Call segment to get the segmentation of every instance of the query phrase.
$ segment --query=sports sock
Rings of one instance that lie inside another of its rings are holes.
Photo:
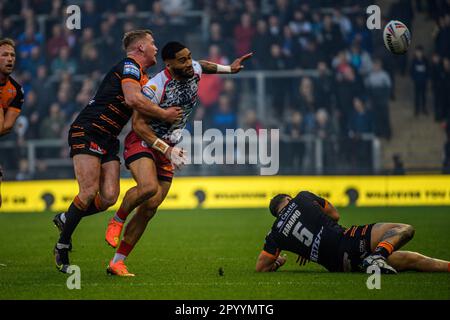
[[[134,246],[131,245],[122,240],[116,253],[114,256],[113,261],[113,263],[117,263],[118,261],[125,260],[134,247]]]
[[[72,235],[75,229],[79,223],[84,214],[86,207],[80,199],[79,199],[77,195],[74,199],[65,215],[66,222],[65,223],[58,242],[60,244],[69,244]]]
[[[99,212],[104,211],[102,208],[100,195],[98,194],[97,194],[93,201],[90,204],[86,210],[83,215],[83,217],[87,216],[92,215]]]
[[[394,250],[394,249],[393,245],[386,241],[382,241],[384,242],[380,242],[375,249],[374,254],[378,254],[382,256],[386,259],[387,259],[389,255],[391,255]]]
[[[128,214],[121,206],[114,216],[114,219],[119,222],[124,223],[126,221]]]

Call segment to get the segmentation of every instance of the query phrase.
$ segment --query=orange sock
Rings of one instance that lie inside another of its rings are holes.
[[[390,255],[391,255],[394,250],[394,248],[392,244],[386,241],[381,241],[377,246],[374,252],[381,255],[385,258],[386,258]]]

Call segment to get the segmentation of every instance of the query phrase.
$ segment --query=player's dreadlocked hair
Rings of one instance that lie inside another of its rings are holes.
[[[286,197],[290,197],[290,195],[286,194],[279,194],[277,195],[271,199],[269,207],[271,214],[275,217],[279,216],[278,215],[278,208],[281,203]]]
[[[163,47],[161,55],[163,60],[164,61],[165,61],[169,59],[174,59],[177,53],[182,50],[186,48],[187,47],[179,42],[173,41],[174,42],[169,42]]]

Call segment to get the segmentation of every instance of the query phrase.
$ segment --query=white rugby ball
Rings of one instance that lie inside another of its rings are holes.
[[[383,36],[385,47],[391,52],[395,54],[402,54],[406,53],[410,45],[411,41],[411,36],[409,30],[404,23],[396,20],[391,20],[385,27],[383,32]]]

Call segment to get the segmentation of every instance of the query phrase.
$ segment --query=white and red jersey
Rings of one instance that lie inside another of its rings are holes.
[[[166,68],[153,77],[143,86],[142,90],[143,94],[161,107],[165,109],[172,106],[182,107],[183,115],[181,120],[175,124],[170,124],[153,118],[149,124],[157,137],[175,144],[179,141],[182,131],[185,127],[188,120],[194,108],[198,103],[198,86],[202,73],[202,67],[197,61],[193,61],[194,76],[188,79],[181,81],[172,78],[168,70]]]

